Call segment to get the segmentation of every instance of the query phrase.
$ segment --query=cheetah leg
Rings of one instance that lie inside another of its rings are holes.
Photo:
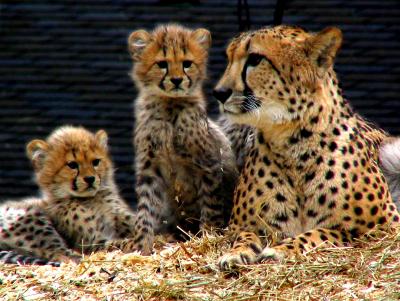
[[[257,261],[260,262],[267,260],[274,260],[281,261],[288,258],[293,258],[306,253],[314,249],[321,247],[330,247],[334,246],[338,247],[342,247],[351,242],[352,236],[348,231],[331,230],[323,228],[317,228],[301,234],[293,238],[287,238],[274,247],[265,247],[259,256]]]
[[[124,212],[121,210],[117,212],[116,211],[115,218],[116,219],[115,226],[115,230],[118,237],[119,238],[121,239],[128,238],[136,235],[135,226],[137,221],[137,217],[135,213],[130,211],[131,210]]]
[[[219,185],[218,179],[212,179],[211,175],[204,175],[202,178],[203,181],[200,183],[199,196],[199,200],[202,205],[200,218],[201,226],[204,230],[210,227],[222,228],[224,225],[224,205],[221,200],[218,199],[215,192]]]
[[[164,184],[163,179],[155,175],[149,176],[138,177],[139,180],[136,189],[138,197],[138,205],[135,226],[134,225],[135,232],[133,238],[133,242],[137,245],[136,249],[141,250],[143,255],[148,255],[152,252],[154,240],[155,232],[157,229],[161,229],[164,225],[161,219],[161,213],[169,214],[165,211],[170,209],[167,200],[167,189]]]
[[[221,270],[232,270],[235,266],[240,265],[252,264],[252,263],[256,262],[258,256],[262,250],[262,246],[260,238],[256,234],[252,232],[241,232],[235,241],[231,250],[226,254],[219,258],[219,265]]]

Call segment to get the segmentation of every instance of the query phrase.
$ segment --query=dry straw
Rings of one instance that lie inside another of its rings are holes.
[[[97,253],[85,258],[80,265],[64,264],[60,267],[1,265],[0,280],[0,300],[225,300],[400,300],[400,235],[376,232],[374,236],[358,241],[354,247],[340,248],[329,248],[310,252],[306,258],[279,263],[274,262],[242,267],[231,273],[220,272],[216,264],[218,257],[229,249],[229,241],[222,236],[214,234],[206,234],[202,237],[192,237],[189,241],[182,243],[168,244],[159,239],[155,254],[146,258],[137,253],[123,254],[118,251],[107,253]]]

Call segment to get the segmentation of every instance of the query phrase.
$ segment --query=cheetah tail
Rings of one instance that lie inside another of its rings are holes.
[[[381,168],[388,183],[389,187],[392,197],[396,204],[400,210],[400,138],[391,138],[381,146],[379,153],[379,163]]]
[[[1,262],[9,264],[28,265],[50,265],[55,267],[59,267],[60,266],[60,262],[55,262],[40,258],[32,257],[33,256],[22,255],[16,252],[12,251],[0,251],[0,262]]]

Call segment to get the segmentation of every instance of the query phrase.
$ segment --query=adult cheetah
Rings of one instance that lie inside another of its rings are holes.
[[[235,192],[233,209],[229,227],[237,236],[232,249],[219,260],[221,268],[228,269],[237,264],[250,264],[266,258],[280,259],[301,254],[322,245],[343,246],[359,236],[378,226],[382,228],[398,225],[399,215],[393,203],[384,177],[377,163],[379,145],[386,137],[385,133],[372,127],[352,111],[351,107],[342,96],[333,67],[333,62],[342,41],[341,31],[336,28],[327,28],[318,33],[309,33],[297,27],[279,26],[241,34],[230,43],[227,49],[228,65],[214,92],[215,97],[221,102],[225,113],[232,122],[253,126],[256,130],[254,145],[247,157]]]

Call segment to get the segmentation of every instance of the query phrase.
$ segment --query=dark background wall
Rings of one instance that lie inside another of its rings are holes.
[[[34,194],[38,191],[32,179],[31,167],[25,156],[25,145],[30,139],[47,136],[55,127],[65,124],[82,125],[92,130],[102,128],[108,131],[119,186],[124,197],[134,203],[133,159],[131,137],[133,127],[132,106],[136,93],[128,74],[131,67],[131,62],[126,50],[126,40],[129,33],[138,28],[152,28],[157,24],[167,22],[178,22],[191,27],[205,27],[212,31],[213,41],[209,63],[209,79],[204,87],[208,96],[225,66],[224,49],[229,39],[239,32],[238,0],[163,1],[155,0],[130,1],[126,0],[34,1],[12,1],[2,0],[0,7],[0,199],[15,198]],[[286,0],[283,23],[298,25],[310,30],[319,30],[326,26],[339,26],[344,32],[344,43],[336,64],[345,94],[358,111],[393,134],[400,135],[400,40],[400,0]],[[246,19],[246,11],[242,5],[242,27],[249,23],[253,29],[272,24],[275,5],[275,0],[248,0],[249,20]],[[212,117],[217,115],[216,101],[209,97],[209,110]]]

